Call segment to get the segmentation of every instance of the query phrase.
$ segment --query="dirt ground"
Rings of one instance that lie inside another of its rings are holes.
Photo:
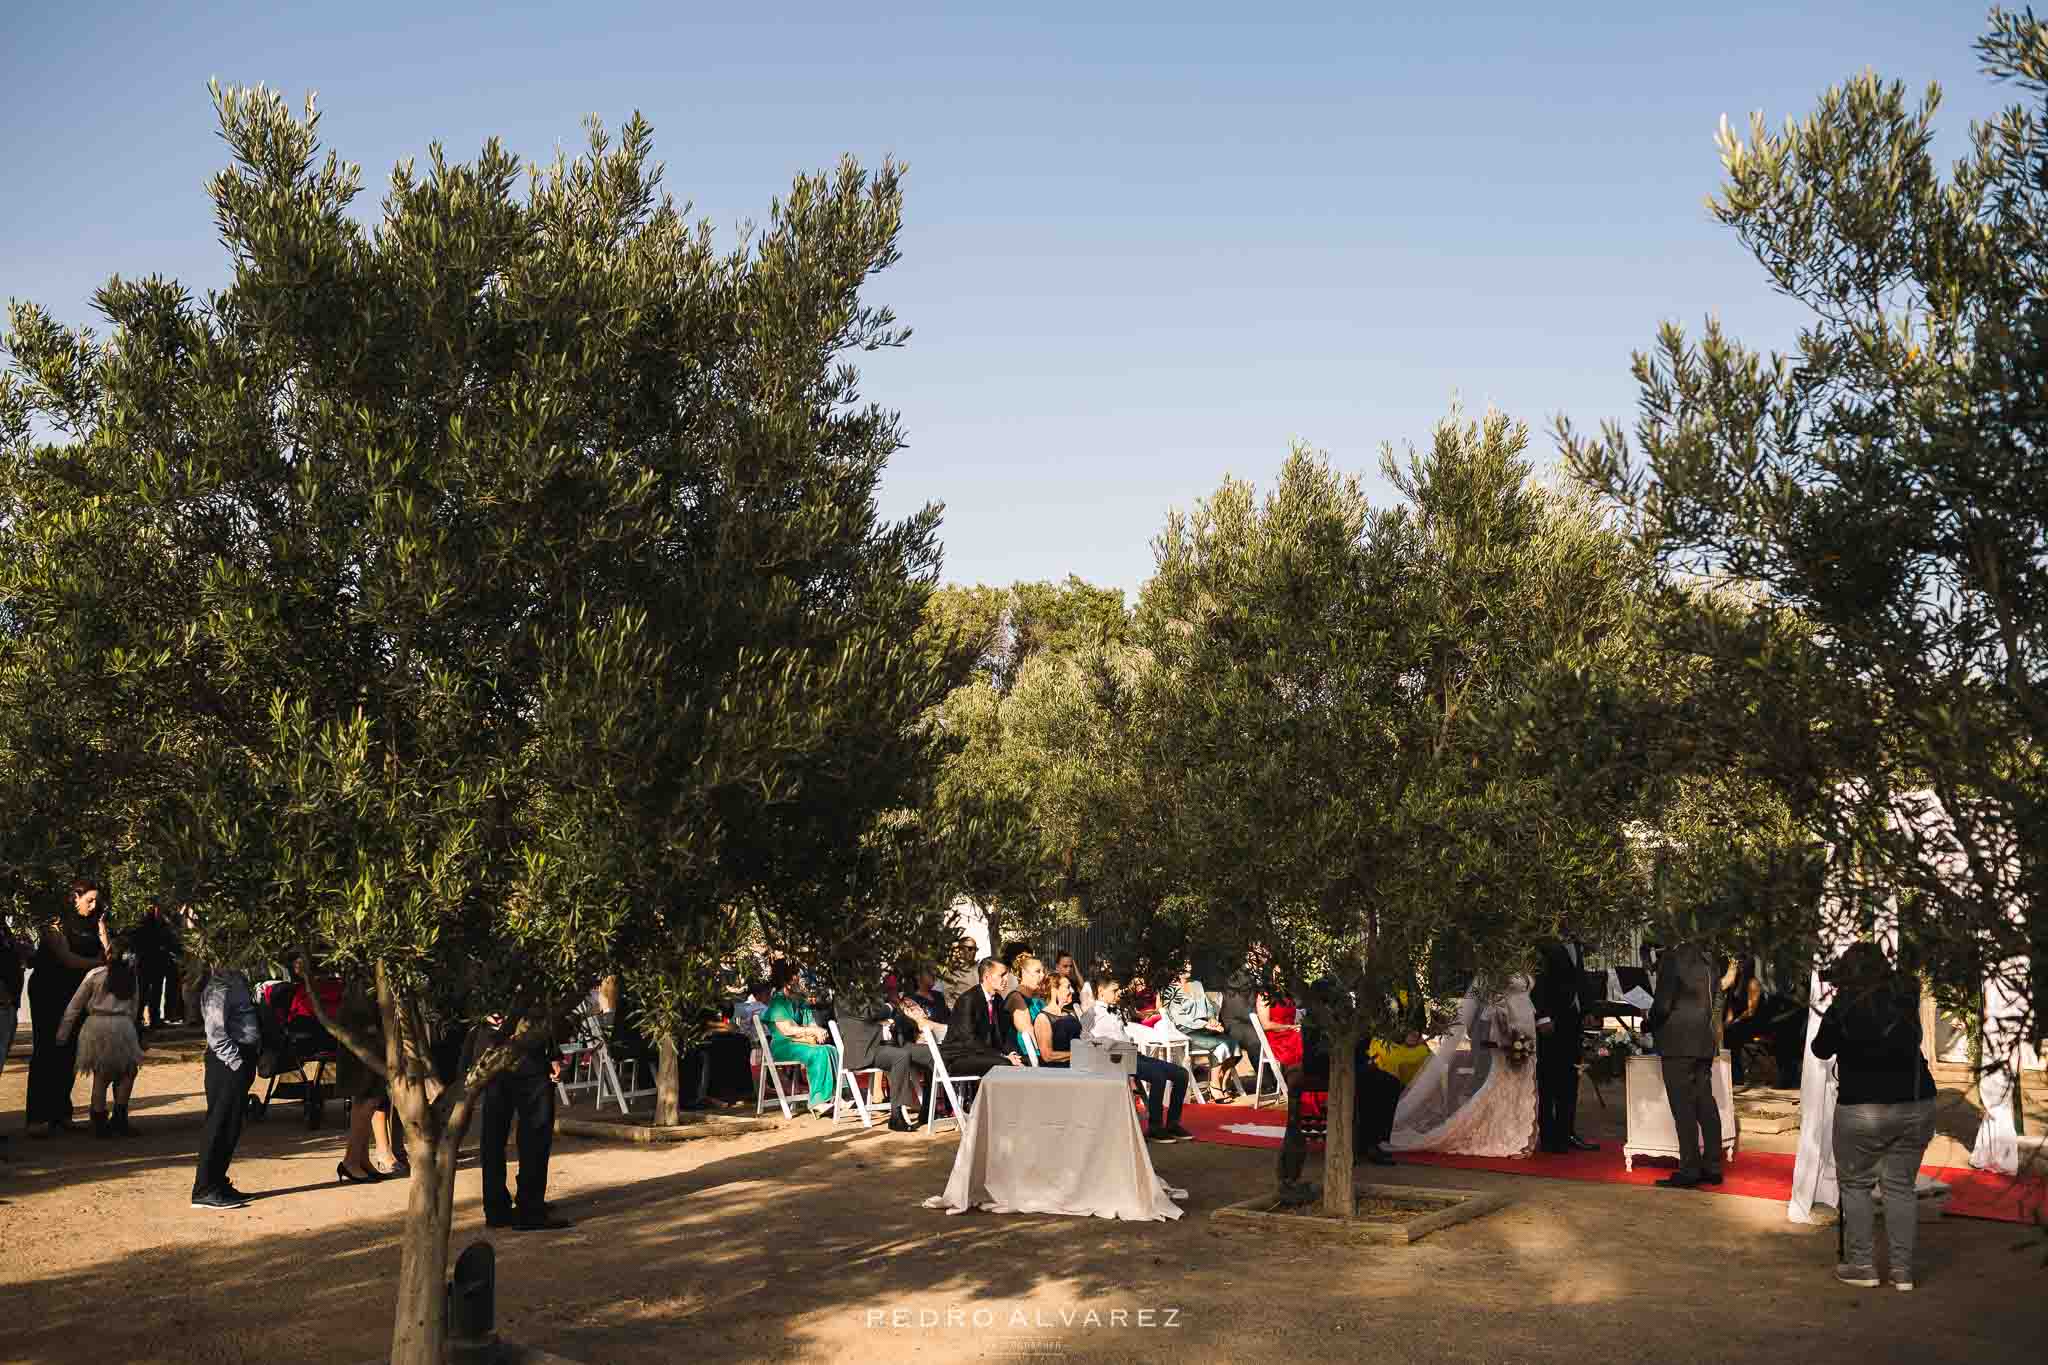
[[[578,1224],[564,1233],[496,1233],[502,1335],[589,1364],[689,1361],[1065,1358],[1105,1361],[1383,1360],[1408,1362],[1941,1361],[2041,1361],[2048,1310],[2048,1271],[2014,1226],[1955,1219],[1922,1228],[1918,1292],[1856,1291],[1832,1283],[1835,1232],[1788,1224],[1778,1202],[1414,1167],[1371,1173],[1375,1179],[1510,1192],[1505,1210],[1399,1248],[1278,1241],[1211,1222],[1209,1211],[1271,1186],[1272,1152],[1197,1144],[1152,1149],[1160,1174],[1191,1192],[1183,1221],[1140,1225],[1031,1216],[946,1216],[919,1206],[943,1188],[956,1141],[800,1121],[770,1133],[645,1148],[558,1137],[550,1196]],[[350,1363],[375,1359],[387,1339],[403,1182],[344,1188],[333,1181],[342,1135],[305,1129],[294,1106],[247,1130],[233,1178],[259,1200],[240,1213],[206,1214],[187,1207],[201,1112],[196,1044],[154,1045],[135,1097],[136,1140],[21,1137],[24,1047],[0,1075],[0,1123],[15,1159],[0,1172],[0,1360],[37,1362]],[[474,1173],[458,1187],[456,1248],[485,1236]],[[1617,1139],[1619,1113],[1586,1095],[1582,1131]]]

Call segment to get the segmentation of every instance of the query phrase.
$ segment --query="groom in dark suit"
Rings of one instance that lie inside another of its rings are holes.
[[[1531,993],[1537,1020],[1537,1072],[1539,1107],[1539,1141],[1543,1152],[1596,1151],[1599,1145],[1581,1140],[1575,1133],[1584,1022],[1590,1002],[1584,998],[1583,947],[1571,935],[1568,922],[1560,927],[1563,937],[1544,945],[1542,964]]]

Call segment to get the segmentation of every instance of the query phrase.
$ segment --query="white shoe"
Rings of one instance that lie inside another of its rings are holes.
[[[1899,1292],[1912,1292],[1915,1287],[1914,1281],[1909,1277],[1904,1277],[1894,1274],[1890,1280],[1892,1287]]]

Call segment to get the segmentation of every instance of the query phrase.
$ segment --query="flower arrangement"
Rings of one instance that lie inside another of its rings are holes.
[[[1534,1057],[1536,1050],[1535,1039],[1526,1032],[1517,1029],[1510,1031],[1506,1042],[1500,1045],[1510,1066],[1518,1069],[1524,1066]]]
[[[1653,1055],[1653,1049],[1642,1035],[1625,1024],[1602,1036],[1600,1043],[1581,1061],[1584,1071],[1596,1083],[1619,1078],[1623,1073],[1627,1059],[1632,1056]]]

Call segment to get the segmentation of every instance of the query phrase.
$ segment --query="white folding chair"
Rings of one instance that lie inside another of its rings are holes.
[[[828,1027],[835,1053],[834,1061],[838,1079],[830,1121],[835,1128],[850,1097],[854,1114],[864,1129],[872,1127],[872,1119],[866,1095],[867,1083],[874,1078],[887,1075],[880,1067],[851,1069],[845,1066],[846,1050],[836,1020],[828,1020]],[[895,1104],[898,1098],[890,1094],[889,1102]]]
[[[590,1029],[588,1017],[579,1012],[575,1017],[575,1031],[571,1039],[559,1045],[558,1051],[564,1063],[562,1073],[556,1083],[559,1101],[565,1108],[573,1104],[573,1094],[585,1090],[597,1090],[597,1105],[601,1107],[603,1095],[603,1072],[597,1063],[601,1037]]]
[[[931,1084],[928,1089],[926,1122],[925,1128],[928,1135],[936,1132],[939,1118],[936,1112],[938,1097],[943,1091],[951,1109],[950,1117],[958,1131],[964,1131],[964,1116],[966,1109],[961,1088],[965,1087],[965,1094],[971,1097],[979,1083],[980,1077],[952,1078],[946,1069],[937,1040],[928,1033],[924,1038],[931,1060]]]
[[[1266,1075],[1271,1073],[1276,1083],[1276,1099],[1285,1106],[1287,1102],[1288,1088],[1284,1073],[1276,1060],[1268,1037],[1255,1011],[1249,1015],[1259,1044],[1260,1055],[1255,1077],[1255,1086],[1252,1098],[1252,1108],[1258,1108],[1262,1106],[1263,1084]]]
[[[793,1118],[791,1097],[784,1086],[782,1072],[793,1069],[802,1079],[800,1083],[803,1097],[796,1102],[808,1106],[808,1070],[802,1062],[791,1060],[778,1060],[773,1055],[761,1016],[757,1015],[753,1021],[761,1062],[757,1080],[756,1117],[762,1116],[767,1106],[767,1092],[771,1084],[782,1115],[786,1120]]]
[[[1032,1033],[1028,1031],[1018,1035],[1022,1046],[1022,1053],[1029,1067],[1040,1067],[1041,1063],[1035,1044],[1035,1039]]]

